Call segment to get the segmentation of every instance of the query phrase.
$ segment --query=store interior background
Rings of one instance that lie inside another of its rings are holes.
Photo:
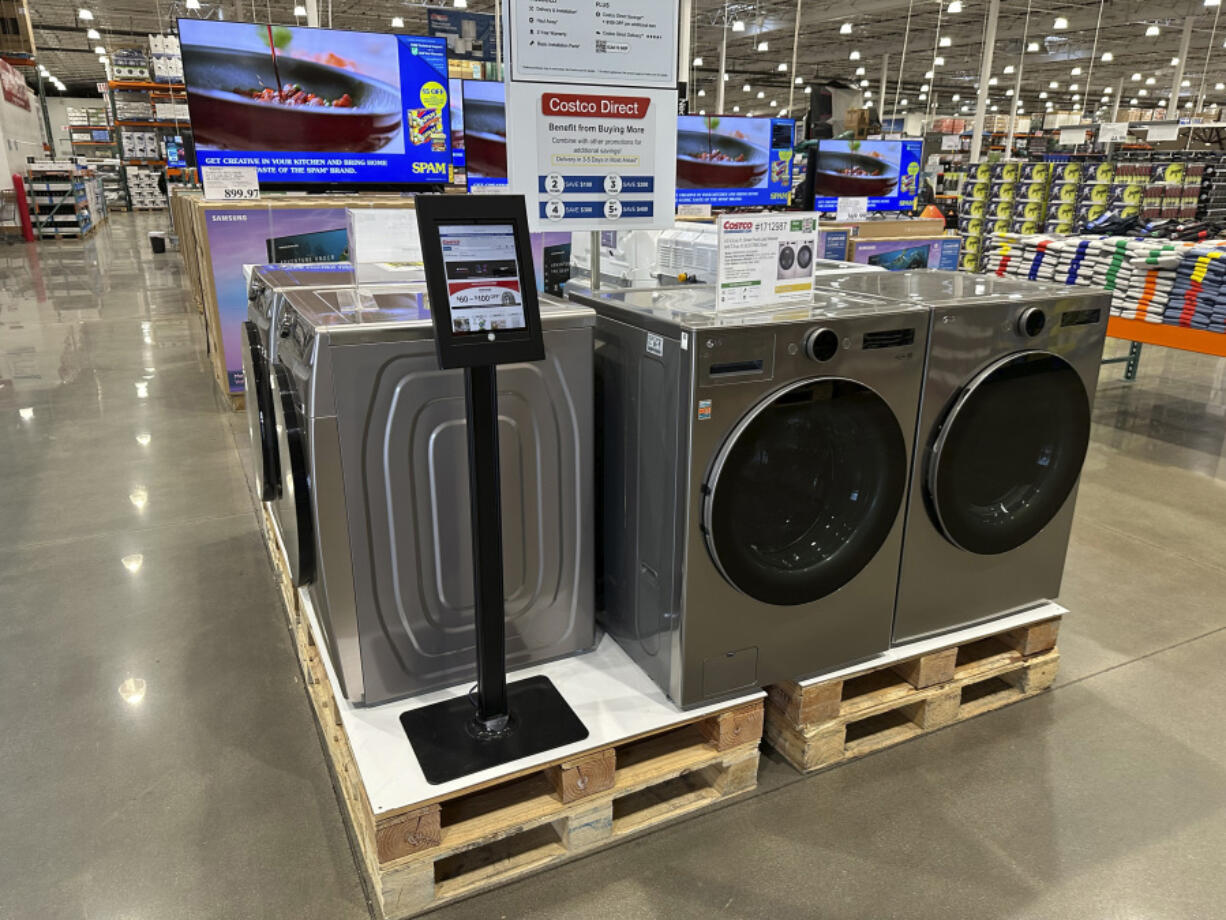
[[[254,515],[245,419],[223,410],[178,256],[151,253],[146,233],[166,228],[165,214],[115,215],[87,242],[0,248],[7,337],[42,369],[21,397],[34,422],[0,408],[0,637],[0,784],[0,918],[89,916],[355,918],[371,916],[287,636]],[[1061,635],[1062,668],[1053,693],[808,779],[768,757],[754,798],[432,914],[440,918],[483,917],[1209,917],[1219,915],[1226,888],[1219,861],[1226,844],[1226,740],[1219,703],[1226,691],[1226,360],[1149,348],[1134,382],[1104,366],[1061,600],[1071,611]],[[691,112],[729,112],[799,116],[827,85],[837,126],[845,108],[875,108],[909,135],[923,136],[937,118],[973,118],[981,74],[990,77],[984,119],[1012,112],[1055,124],[1165,116],[1167,106],[1215,122],[1226,99],[1226,28],[1215,6],[1196,2],[1000,3],[991,67],[983,68],[989,3],[870,1],[730,4],[693,1],[688,76]],[[66,88],[47,87],[49,119],[0,103],[0,128],[10,172],[36,148],[47,123],[60,152],[67,106],[102,106],[94,86],[106,76],[94,48],[139,44],[181,15],[251,19],[252,2],[186,4],[122,0],[92,6],[100,40],[87,40],[78,2],[40,0],[31,6],[40,61]],[[425,33],[422,6],[318,0],[321,26]],[[307,22],[282,0],[254,12],[278,22]],[[64,282],[87,271],[99,282],[84,294]]]

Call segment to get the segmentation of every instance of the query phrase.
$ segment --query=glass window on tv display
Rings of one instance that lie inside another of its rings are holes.
[[[502,82],[470,80],[464,80],[462,91],[464,118],[463,126],[467,183],[469,188],[481,186],[507,186],[506,115],[505,86]]]
[[[181,18],[179,32],[198,166],[256,166],[261,184],[302,185],[357,184],[391,186],[442,184],[452,180],[446,40],[437,38]]]
[[[813,209],[820,212],[836,212],[839,197],[867,197],[869,211],[909,210],[918,194],[921,177],[922,140],[821,140],[817,151],[812,154],[811,168],[815,170]]]
[[[677,204],[709,204],[715,207],[781,207],[787,205],[790,190],[795,121],[787,118],[754,118],[746,116],[678,116],[676,198]]]

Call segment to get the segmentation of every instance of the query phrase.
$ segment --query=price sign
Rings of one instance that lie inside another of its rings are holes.
[[[1098,135],[1098,139],[1100,143],[1110,143],[1126,141],[1128,133],[1128,122],[1108,122],[1100,125]]]
[[[260,198],[257,167],[246,167],[203,166],[201,171],[204,188],[204,199],[209,200],[254,200]]]
[[[1147,128],[1147,140],[1152,143],[1157,142],[1170,141],[1174,141],[1178,140],[1179,134],[1179,124],[1170,124],[1168,125],[1152,125]]]
[[[868,211],[868,197],[839,197],[837,201],[836,222],[858,221],[867,219]]]

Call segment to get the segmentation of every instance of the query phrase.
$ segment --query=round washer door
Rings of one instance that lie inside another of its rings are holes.
[[[929,507],[944,536],[961,549],[984,555],[1001,554],[1022,545],[1039,533],[1060,511],[1074,487],[1082,467],[1090,437],[1091,414],[1088,394],[1075,368],[1056,354],[1029,350],[1000,359],[975,376],[953,399],[933,442],[925,477]]]
[[[291,381],[287,370],[281,363],[274,363],[271,388],[282,477],[281,495],[277,501],[278,521],[285,546],[293,585],[300,586],[312,583],[315,577],[314,530],[310,504],[309,468],[306,453],[306,439],[301,416],[294,401]]]
[[[257,327],[249,320],[242,324],[243,343],[242,358],[246,393],[245,404],[259,499],[267,502],[279,496],[279,469],[271,393],[267,362]]]
[[[717,455],[704,489],[703,522],[708,549],[724,577],[738,590],[764,603],[795,606],[823,598],[850,582],[877,554],[899,515],[907,480],[907,453],[903,433],[892,410],[876,391],[844,378],[821,378],[796,382],[759,403],[740,422]]]

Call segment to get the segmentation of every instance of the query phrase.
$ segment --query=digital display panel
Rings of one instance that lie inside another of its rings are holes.
[[[439,225],[439,232],[451,319],[451,331],[455,336],[502,330],[523,330],[526,324],[514,223],[490,223],[482,224]]]
[[[676,200],[678,204],[709,204],[715,207],[784,206],[789,200],[795,122],[786,118],[755,118],[744,116],[678,116],[676,163]]]
[[[814,170],[814,211],[835,212],[839,197],[868,198],[868,211],[890,211],[910,209],[918,193],[921,167],[922,141],[918,140],[821,140],[817,152],[811,156],[808,168]]]
[[[299,185],[347,183],[389,185],[445,184],[451,180],[451,129],[445,39],[437,38],[180,18],[179,27],[184,74],[199,166],[256,166],[261,183]]]
[[[464,80],[462,90],[462,104],[464,112],[463,128],[467,182],[470,188],[481,186],[504,186],[508,185],[507,170],[505,85],[501,82]]]

